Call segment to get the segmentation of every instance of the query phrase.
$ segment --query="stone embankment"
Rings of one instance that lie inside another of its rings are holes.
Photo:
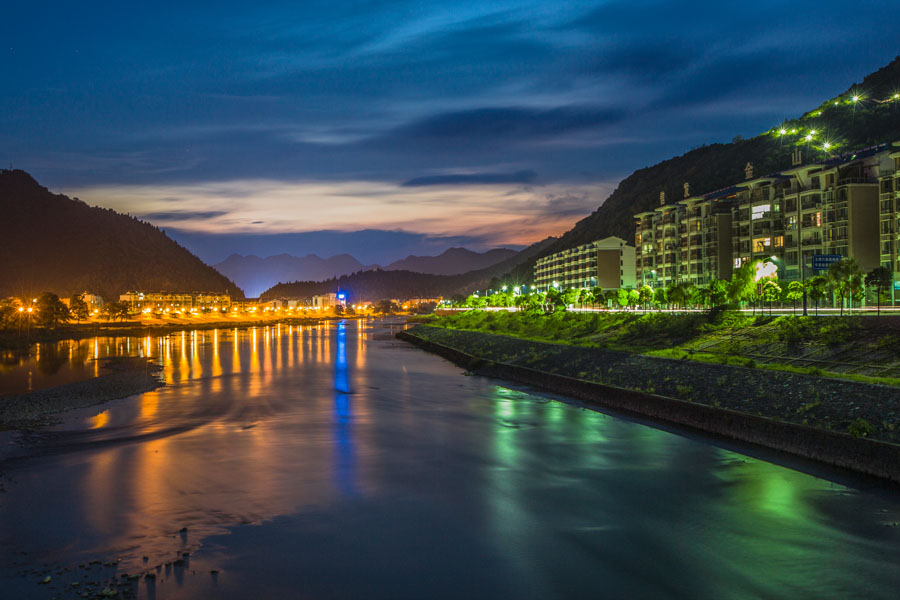
[[[397,336],[481,374],[514,380],[619,411],[628,412],[783,451],[900,483],[900,404],[900,390],[894,387],[793,373],[647,356],[630,353],[530,341],[501,335],[447,329],[420,325]]]

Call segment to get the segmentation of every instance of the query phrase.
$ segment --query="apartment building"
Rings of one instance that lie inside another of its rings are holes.
[[[207,292],[148,292],[130,291],[119,296],[119,301],[129,303],[133,309],[141,309],[145,308],[162,310],[166,309],[175,310],[186,310],[195,309],[218,310],[230,308],[232,303],[230,295]]]
[[[730,278],[732,263],[731,241],[732,221],[731,203],[739,191],[739,187],[732,187],[700,196],[689,196],[674,204],[664,204],[654,210],[634,215],[637,222],[635,238],[636,255],[636,277],[639,285],[647,284],[656,287],[688,281],[696,285],[705,285],[715,278]]]
[[[779,266],[779,279],[800,280],[813,275],[811,265],[813,255],[830,254],[854,258],[866,273],[880,264],[900,273],[897,232],[900,221],[900,151],[889,144],[882,145],[802,165],[802,149],[794,153],[795,166],[785,171],[754,178],[752,165],[747,164],[745,181],[711,194],[686,198],[636,215],[637,280],[654,286],[685,282],[703,285],[715,278],[728,279],[733,269],[750,260],[771,259]]]
[[[587,288],[600,287],[606,289],[631,288],[636,286],[635,267],[635,248],[626,244],[625,240],[617,237],[610,237],[540,258],[534,268],[534,278],[536,287],[540,290],[546,290],[553,286],[564,288]]]

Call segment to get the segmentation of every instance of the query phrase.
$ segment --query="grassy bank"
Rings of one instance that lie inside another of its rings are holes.
[[[755,316],[734,312],[711,313],[558,313],[547,315],[525,312],[499,312],[469,311],[464,313],[423,319],[429,325],[444,328],[500,334],[531,340],[738,366],[756,367],[890,385],[900,385],[900,317],[847,317]]]

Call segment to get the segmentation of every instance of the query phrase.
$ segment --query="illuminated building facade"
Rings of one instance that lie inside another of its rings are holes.
[[[205,292],[193,292],[189,293],[175,292],[146,292],[130,291],[119,296],[119,301],[129,303],[132,309],[171,310],[214,310],[229,309],[232,303],[230,295]]]
[[[606,289],[631,288],[635,287],[635,248],[626,244],[625,240],[617,237],[610,237],[539,258],[534,268],[534,278],[536,287],[541,290],[545,290],[555,285],[561,288],[587,288],[600,287]]]
[[[900,151],[888,144],[807,164],[798,164],[789,170],[754,178],[751,164],[746,165],[746,180],[729,188],[701,196],[690,197],[635,215],[636,268],[639,282],[655,286],[689,282],[703,286],[715,278],[728,279],[733,269],[748,261],[770,259],[777,263],[779,279],[800,280],[815,274],[811,271],[812,256],[819,254],[832,254],[855,259],[865,273],[882,264],[896,273],[900,271],[897,233],[900,222]],[[802,153],[795,153],[795,163],[802,163]]]

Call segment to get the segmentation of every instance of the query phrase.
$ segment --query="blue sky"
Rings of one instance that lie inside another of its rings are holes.
[[[386,262],[415,250],[434,255],[450,244],[476,248],[524,244],[561,233],[600,204],[620,180],[634,170],[705,143],[753,135],[840,92],[898,55],[900,3],[874,1],[860,7],[844,2],[623,2],[393,2],[177,3],[15,3],[4,8],[0,98],[0,159],[25,169],[51,189],[152,220],[214,263],[238,248],[264,254],[315,249],[322,231],[365,231],[351,238]],[[321,255],[340,251],[322,246]]]

